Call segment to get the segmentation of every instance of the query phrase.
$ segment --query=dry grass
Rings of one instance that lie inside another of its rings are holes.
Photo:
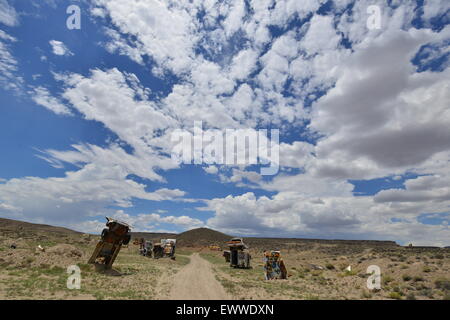
[[[176,261],[168,259],[155,259],[139,256],[137,246],[132,245],[122,249],[111,272],[100,272],[95,270],[94,266],[86,263],[96,243],[96,239],[85,241],[76,237],[64,239],[65,244],[56,244],[61,239],[55,239],[43,245],[41,241],[9,238],[0,237],[0,299],[157,299],[166,294],[170,288],[167,281],[172,276],[184,265],[189,263],[189,257],[178,253]],[[69,290],[66,283],[69,275],[66,268],[71,265],[78,265],[81,270],[81,290]],[[45,248],[45,252],[41,252],[35,248],[39,244]],[[10,249],[11,242],[16,243],[17,249]]]
[[[253,269],[245,270],[230,268],[219,252],[195,247],[177,248],[177,260],[140,257],[137,246],[131,245],[122,249],[114,265],[114,272],[101,273],[86,263],[98,240],[95,236],[84,235],[66,229],[43,226],[33,229],[31,224],[9,223],[0,225],[0,299],[161,299],[168,296],[174,275],[190,261],[189,255],[194,251],[201,251],[201,256],[213,264],[216,277],[225,289],[237,299],[440,299],[450,299],[450,249],[405,248],[382,242],[346,242],[306,241],[291,239],[284,241],[277,239],[250,239]],[[280,249],[288,270],[288,280],[264,281],[262,256],[264,249]],[[382,288],[375,291],[367,289],[366,284],[368,275],[366,271],[369,265],[379,265],[382,273]],[[71,265],[78,265],[82,273],[81,290],[70,290],[66,288],[67,268]],[[45,253],[36,248],[39,244],[45,248]],[[17,244],[17,249],[10,248],[11,244]],[[345,269],[350,265],[351,271]]]
[[[302,250],[290,250],[282,251],[283,258],[287,267],[289,276],[287,280],[279,280],[265,281],[263,276],[262,251],[257,249],[251,250],[253,268],[249,270],[231,269],[218,252],[202,252],[203,257],[214,264],[217,277],[228,291],[233,294],[239,299],[413,299],[448,299],[450,290],[450,250],[438,249],[414,249],[399,247],[383,250],[383,248],[367,248],[355,246],[316,244]],[[382,290],[369,290],[366,285],[368,276],[366,268],[371,265],[377,265],[381,268]],[[345,269],[351,265],[351,272]],[[324,269],[315,270],[319,266]]]

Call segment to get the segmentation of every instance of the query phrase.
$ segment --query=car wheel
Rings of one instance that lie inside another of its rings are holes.
[[[124,239],[122,243],[124,245],[128,245],[129,241],[130,243],[131,238],[131,234],[127,233],[124,237]]]
[[[101,234],[101,239],[104,240],[105,240],[109,233],[109,231],[106,227],[105,230],[104,228]]]

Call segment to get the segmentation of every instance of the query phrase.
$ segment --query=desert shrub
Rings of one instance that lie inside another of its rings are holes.
[[[345,270],[345,271],[339,274],[338,276],[340,277],[353,276],[357,275],[357,272],[354,270],[350,270],[352,271]]]
[[[321,275],[322,274],[322,270],[315,270],[311,273],[313,277],[317,277]]]
[[[402,298],[400,294],[401,293],[396,292],[392,292],[389,294],[389,298],[398,300],[402,299]]]
[[[450,290],[450,280],[442,278],[436,279],[434,283],[436,288],[439,289]]]
[[[27,257],[25,261],[29,264],[33,263],[35,260],[35,258],[31,257]]]
[[[421,276],[414,276],[413,279],[414,282],[419,282],[424,281],[424,278]]]
[[[433,298],[433,291],[430,289],[424,289],[420,291],[420,295],[425,296],[429,298]]]
[[[333,264],[329,263],[327,265],[326,263],[326,268],[329,270],[334,270],[335,268]]]
[[[393,278],[391,276],[387,275],[382,278],[383,280],[383,284],[386,285],[393,281]]]
[[[424,266],[423,268],[423,272],[427,273],[431,272],[431,268],[428,266]]]
[[[415,293],[410,292],[412,293],[408,293],[406,297],[407,300],[416,300],[416,298],[414,294]]]
[[[78,266],[79,266],[81,271],[84,272],[91,272],[93,268],[92,269],[92,265],[83,263],[79,263]]]
[[[43,269],[38,269],[38,270],[40,273],[45,274],[50,276],[55,275],[60,275],[65,273],[65,269],[61,268],[63,267],[56,266],[52,266],[54,267]]]
[[[411,276],[407,275],[403,275],[402,277],[403,281],[409,281],[413,278]]]
[[[361,298],[366,299],[368,299],[372,298],[372,294],[371,296],[370,292],[368,292],[365,290],[363,290],[361,294]]]
[[[416,290],[431,289],[428,287],[422,283],[418,283],[417,285],[416,283]]]

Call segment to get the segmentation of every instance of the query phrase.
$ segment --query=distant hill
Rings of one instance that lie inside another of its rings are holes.
[[[221,245],[225,242],[230,240],[233,237],[211,229],[205,228],[197,228],[182,233],[176,236],[178,246],[192,247],[195,246],[204,246],[214,244]]]
[[[19,246],[23,245],[23,241],[29,240],[38,242],[44,245],[50,242],[59,243],[71,243],[86,240],[82,233],[62,227],[58,227],[44,224],[37,224],[26,222],[2,218],[0,218],[0,238],[4,238],[19,242],[15,243]]]
[[[305,249],[310,248],[312,244],[329,245],[337,245],[350,247],[357,246],[362,246],[366,248],[391,248],[398,247],[398,244],[393,241],[361,240],[332,240],[316,239],[294,238],[273,238],[251,237],[244,237],[244,242],[254,249],[266,249],[270,250],[290,248]],[[177,246],[186,247],[201,247],[216,244],[224,247],[226,241],[229,241],[233,236],[228,235],[208,228],[197,228],[179,234],[171,233],[160,233],[132,232],[132,239],[141,238],[155,242],[163,238],[177,238]],[[42,224],[37,224],[2,218],[0,218],[0,235],[13,238],[31,238],[37,234],[41,239],[50,238],[63,238],[67,237],[74,238],[80,238],[82,233],[62,227],[58,227]]]
[[[48,225],[42,224],[38,224],[8,219],[4,218],[0,218],[0,232],[5,235],[9,233],[19,234],[23,234],[25,237],[27,233],[50,233],[72,235],[81,235],[82,233],[67,228]]]
[[[396,247],[400,246],[394,241],[384,240],[350,240],[328,239],[289,238],[270,238],[250,237],[246,237],[243,241],[252,247],[266,247],[269,245],[275,245],[279,248],[287,247],[296,246],[300,245],[309,246],[313,243],[315,244],[334,245],[345,245],[349,246],[356,245],[361,245],[369,247]]]
[[[159,242],[162,239],[173,238],[171,239],[176,238],[177,234],[171,233],[162,233],[144,232],[131,232],[132,238],[133,239],[140,239],[142,238],[146,240],[150,240],[154,242],[157,241]]]

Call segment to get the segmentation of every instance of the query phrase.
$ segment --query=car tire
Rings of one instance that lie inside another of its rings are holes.
[[[105,240],[109,233],[109,229],[105,228],[104,228],[101,234],[101,239],[104,240]]]
[[[127,233],[124,237],[124,239],[122,243],[124,245],[128,245],[129,241],[130,243],[131,238],[131,234]]]

